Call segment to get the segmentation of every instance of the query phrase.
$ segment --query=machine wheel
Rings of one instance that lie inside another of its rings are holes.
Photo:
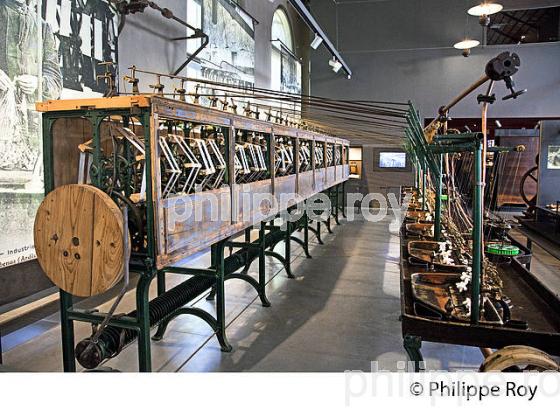
[[[523,200],[528,206],[530,210],[536,206],[537,202],[537,195],[535,195],[531,198],[528,197],[526,191],[526,184],[529,178],[538,184],[538,173],[539,167],[535,166],[526,172],[521,179],[520,186],[520,194]]]
[[[559,364],[546,353],[540,350],[526,346],[508,346],[493,353],[485,359],[480,368],[480,372],[516,372],[531,371],[535,372],[556,371],[560,370]]]

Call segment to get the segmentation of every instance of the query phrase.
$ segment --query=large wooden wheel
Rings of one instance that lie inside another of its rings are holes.
[[[126,251],[130,252],[129,248],[125,249],[123,216],[117,204],[104,192],[94,187],[85,185],[67,185],[56,189],[47,196],[39,207],[34,226],[34,241],[38,260],[45,273],[56,286],[73,295],[83,297],[98,295],[110,289],[117,284],[122,277]]]
[[[528,346],[508,346],[495,352],[486,358],[480,369],[481,372],[512,372],[533,371],[537,372],[550,371],[560,371],[560,366],[549,355],[542,351]]]

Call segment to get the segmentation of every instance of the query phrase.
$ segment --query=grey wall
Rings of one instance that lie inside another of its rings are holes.
[[[377,144],[363,145],[362,156],[362,175],[361,179],[352,179],[348,181],[347,188],[347,192],[352,193],[360,193],[364,195],[374,192],[378,192],[385,195],[391,193],[397,194],[397,199],[400,185],[408,185],[412,186],[414,183],[414,173],[407,171],[402,171],[380,170],[377,165],[378,157],[378,153],[386,150],[390,152],[399,152],[398,148]],[[375,202],[369,205],[373,207],[379,207],[379,203]]]
[[[470,58],[465,58],[451,46],[464,37],[466,31],[469,36],[480,39],[481,30],[476,17],[467,17],[465,0],[382,0],[364,1],[340,0],[336,2],[324,0],[312,0],[311,7],[313,13],[337,44],[340,51],[354,72],[352,80],[347,80],[341,75],[335,75],[327,66],[328,54],[322,50],[312,55],[312,90],[314,94],[350,98],[404,101],[412,100],[424,117],[434,116],[438,108],[446,103],[461,90],[480,77],[488,60],[504,50],[516,51],[522,59],[521,69],[515,80],[520,87],[529,89],[529,93],[517,101],[505,103],[500,102],[491,107],[491,116],[530,117],[547,117],[560,115],[560,43],[499,47],[475,48]],[[475,95],[455,108],[452,113],[455,117],[477,117],[479,113]],[[560,4],[558,1],[501,1],[507,8],[541,4]],[[499,97],[505,95],[505,88],[500,83],[495,91]]]
[[[127,16],[125,26],[119,37],[119,62],[120,76],[119,80],[122,84],[122,76],[128,73],[128,68],[134,65],[143,70],[171,73],[186,59],[186,43],[182,41],[170,42],[169,38],[185,36],[184,26],[166,19],[157,11],[147,8],[145,12]],[[162,7],[169,7],[178,18],[186,19],[186,2],[181,1],[161,0],[157,3]],[[153,83],[153,79],[143,80],[143,76],[139,74],[141,91],[150,91],[148,86]],[[166,81],[167,91],[173,90],[172,85]]]
[[[482,75],[487,61],[504,50],[514,51],[520,55],[522,62],[521,69],[514,79],[520,88],[528,88],[529,92],[516,101],[503,102],[499,101],[490,108],[490,116],[495,117],[560,117],[560,43],[499,47],[475,48],[469,58],[465,58],[451,46],[466,35],[481,40],[481,30],[476,17],[468,17],[466,9],[480,1],[445,0],[311,0],[311,11],[331,38],[353,71],[352,80],[347,80],[344,75],[333,73],[327,63],[330,55],[322,48],[312,53],[311,68],[312,94],[336,98],[393,101],[413,101],[422,116],[433,117],[439,108]],[[373,171],[373,157],[369,153],[378,142],[373,134],[369,139],[354,140],[355,145],[364,145],[364,180],[352,181],[350,189],[365,192],[383,192],[386,185],[413,184],[413,175],[409,173],[384,174]],[[480,108],[476,102],[478,91],[451,111],[453,117],[480,117]],[[522,0],[500,0],[508,9],[543,6],[560,5],[560,1]],[[507,93],[503,84],[498,84],[495,93],[500,97]],[[396,137],[394,144],[401,144],[401,140]]]
[[[503,102],[499,101],[490,108],[490,115],[494,117],[554,117],[560,115],[560,46],[556,44],[501,48],[495,47],[473,51],[469,58],[462,57],[456,50],[442,49],[371,53],[345,53],[346,59],[354,71],[352,80],[337,78],[333,80],[333,72],[325,68],[327,57],[318,60],[314,59],[312,65],[312,79],[313,93],[324,96],[343,96],[347,98],[398,101],[413,101],[422,116],[429,117],[436,115],[438,108],[447,103],[462,90],[479,78],[483,74],[486,62],[504,50],[516,50],[522,61],[521,69],[514,79],[519,88],[527,88],[530,92],[515,101]],[[453,109],[451,113],[452,117],[480,117],[480,108],[476,102],[477,91]],[[496,95],[500,98],[508,93],[501,82],[496,87]]]
[[[129,16],[119,41],[119,64],[122,76],[128,72],[128,68],[133,65],[146,70],[168,73],[175,71],[186,59],[186,43],[182,41],[170,42],[169,38],[184,36],[183,27],[178,23],[164,19],[159,13],[148,8],[144,13]],[[302,83],[306,89],[309,82],[309,52],[308,47],[310,35],[306,25],[302,21],[287,0],[240,0],[239,4],[260,23],[255,26],[255,75],[256,87],[270,87],[271,37],[271,28],[274,11],[279,7],[283,7],[288,14],[295,40],[295,53],[297,57],[301,58],[304,81]],[[180,18],[186,18],[186,1],[159,0],[160,7],[168,7]],[[153,79],[143,81],[139,74],[141,91],[149,91],[148,86]],[[162,83],[166,84],[166,90],[173,90],[173,83],[163,79]]]

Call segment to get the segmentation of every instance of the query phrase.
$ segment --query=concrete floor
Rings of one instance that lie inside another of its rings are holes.
[[[297,278],[288,280],[281,265],[272,259],[268,260],[268,295],[273,307],[262,308],[253,289],[243,282],[231,280],[226,287],[227,335],[234,348],[232,353],[222,353],[210,328],[200,320],[190,316],[180,317],[171,324],[164,340],[152,343],[153,370],[163,372],[212,372],[216,371],[293,372],[341,372],[347,370],[371,370],[373,361],[379,370],[398,370],[407,359],[403,349],[400,324],[399,273],[399,237],[392,216],[376,224],[359,220],[334,227],[334,235],[324,234],[325,246],[318,245],[314,239],[311,248],[312,259],[306,259],[299,245],[292,245],[292,269]],[[4,364],[15,371],[62,371],[59,321],[57,313],[3,337]],[[477,348],[424,343],[422,350],[430,370],[453,370],[478,368],[483,358]],[[137,371],[137,349],[134,343],[117,357],[107,362],[107,367],[121,371]],[[203,254],[189,260],[189,266],[204,267],[209,266],[209,254]],[[129,291],[118,311],[126,312],[133,309],[134,295]],[[90,335],[90,328],[84,324],[76,324],[76,341]],[[214,313],[214,304],[201,297],[194,305]],[[184,277],[169,275],[169,286],[182,281]],[[108,310],[110,302],[99,307],[102,312]],[[250,270],[256,274],[256,262]],[[283,243],[276,250],[283,250]]]

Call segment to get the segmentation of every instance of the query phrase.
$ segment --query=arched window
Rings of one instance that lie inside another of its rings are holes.
[[[292,33],[289,21],[285,11],[279,8],[275,12],[273,17],[272,28],[272,41],[275,42],[280,41],[289,51],[293,52],[293,42]]]
[[[272,20],[271,39],[272,43],[271,64],[271,88],[274,90],[301,93],[301,65],[294,53],[294,41],[289,19],[284,9],[278,8],[275,12]]]

